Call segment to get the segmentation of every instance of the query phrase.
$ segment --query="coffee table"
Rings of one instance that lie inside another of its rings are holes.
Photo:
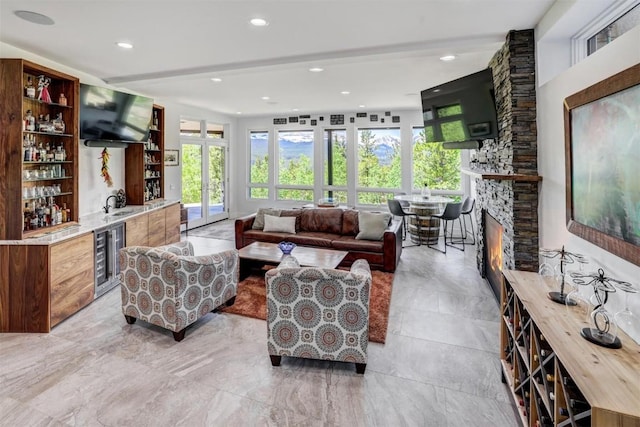
[[[240,280],[246,278],[254,268],[260,268],[266,265],[276,265],[280,263],[284,256],[278,246],[278,244],[262,242],[254,242],[238,250],[239,251],[240,265]],[[291,253],[298,261],[301,266],[305,266],[325,268],[336,268],[342,261],[349,252],[337,250],[311,247],[297,246]]]

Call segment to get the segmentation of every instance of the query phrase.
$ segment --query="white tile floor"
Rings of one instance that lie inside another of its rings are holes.
[[[475,266],[475,247],[471,246],[464,253],[452,249],[446,255],[425,247],[405,248],[395,277],[386,345],[370,343],[366,375],[356,375],[353,364],[300,360],[283,358],[282,367],[271,367],[266,349],[265,322],[230,314],[209,314],[187,330],[185,341],[176,344],[170,332],[139,322],[129,326],[120,312],[120,290],[116,288],[52,330],[51,334],[0,334],[0,426],[242,426],[271,425],[402,426],[515,426],[519,424],[506,388],[501,382],[498,357],[498,305]],[[234,242],[189,236],[199,254],[232,247]]]

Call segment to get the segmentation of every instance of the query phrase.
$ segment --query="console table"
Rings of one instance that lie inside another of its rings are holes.
[[[553,281],[536,273],[508,270],[503,272],[504,278],[501,295],[500,355],[503,379],[509,386],[523,426],[551,426],[640,427],[640,346],[623,332],[618,331],[623,347],[615,350],[594,345],[581,337],[580,330],[587,325],[586,318],[574,307],[568,307],[551,301],[547,296],[548,290],[555,290],[557,286]]]

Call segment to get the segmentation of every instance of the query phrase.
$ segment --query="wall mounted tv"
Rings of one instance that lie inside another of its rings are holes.
[[[139,142],[148,140],[153,104],[153,99],[142,96],[121,92],[106,88],[85,84],[80,84],[80,139],[85,139],[85,144],[89,141]]]
[[[455,80],[421,91],[424,124],[427,141],[438,142],[445,142],[445,148],[477,148],[483,139],[498,138],[498,133],[493,78],[491,68],[483,70]],[[459,144],[473,142],[467,145]]]

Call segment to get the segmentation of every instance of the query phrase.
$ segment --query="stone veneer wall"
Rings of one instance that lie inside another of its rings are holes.
[[[493,73],[499,131],[499,140],[486,140],[480,150],[486,154],[487,164],[482,168],[493,172],[537,175],[536,83],[535,74],[535,42],[533,30],[510,31],[503,46],[494,56],[489,65]],[[484,277],[484,232],[482,215],[485,210],[503,225],[503,269],[538,270],[538,182],[528,182],[504,180],[484,180],[478,179],[476,187],[477,203],[476,216],[478,227],[478,246],[477,257],[478,267]]]

